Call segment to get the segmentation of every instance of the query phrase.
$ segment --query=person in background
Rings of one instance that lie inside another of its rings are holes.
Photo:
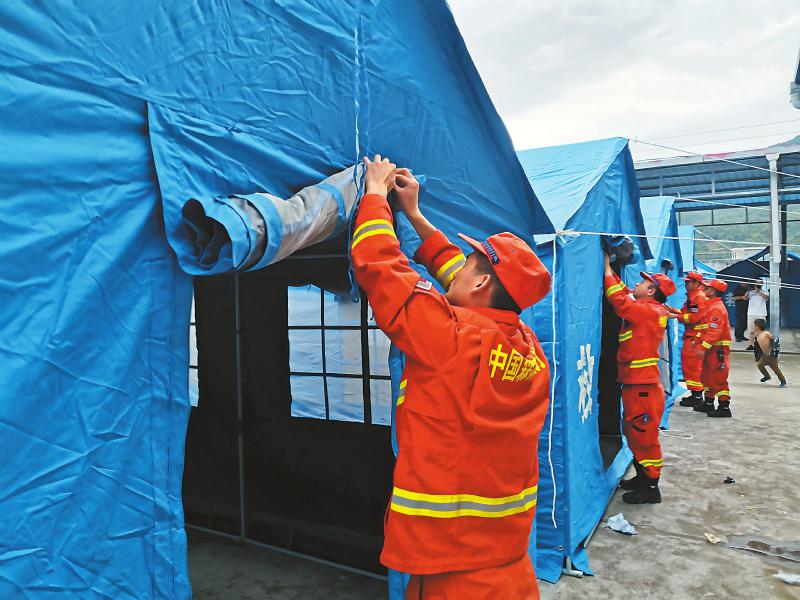
[[[767,316],[767,301],[770,295],[763,290],[761,284],[755,284],[754,289],[747,292],[748,304],[747,312],[748,332],[748,337],[749,345],[746,350],[754,350],[753,344],[755,331],[754,330],[754,323],[756,319],[766,320]]]
[[[612,268],[607,252],[604,267],[604,286],[606,296],[616,315],[622,319],[617,356],[617,381],[622,384],[623,431],[633,455],[636,476],[620,483],[622,488],[629,491],[622,495],[622,501],[631,504],[661,503],[661,497],[658,485],[663,464],[663,457],[659,437],[659,426],[665,406],[665,392],[661,382],[659,366],[659,349],[665,334],[669,312],[665,305],[667,297],[676,291],[675,283],[664,274],[641,272],[642,280],[633,290],[627,288]]]
[[[765,367],[769,366],[777,376],[780,382],[780,388],[786,387],[786,380],[779,366],[778,359],[778,348],[772,335],[767,329],[767,322],[763,319],[756,319],[754,323],[755,332],[754,341],[754,349],[755,359],[759,370],[763,376],[761,382],[769,381],[771,378]]]
[[[746,341],[745,331],[748,326],[747,318],[748,310],[748,299],[747,294],[750,290],[750,285],[746,283],[740,283],[733,289],[733,299],[735,302],[735,317],[736,321],[735,328],[735,340],[741,342]]]

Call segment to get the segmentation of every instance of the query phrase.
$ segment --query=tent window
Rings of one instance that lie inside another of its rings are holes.
[[[353,303],[346,293],[334,293],[312,285],[288,288],[288,321],[291,404],[291,416],[386,425],[390,422],[391,393],[388,366],[389,341],[369,317],[367,302]]]
[[[189,334],[189,398],[191,406],[195,407],[198,406],[199,398],[198,361],[198,356],[196,334],[195,307],[194,296],[192,300],[190,321]]]

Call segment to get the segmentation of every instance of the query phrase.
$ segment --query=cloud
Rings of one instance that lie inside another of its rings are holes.
[[[800,17],[795,0],[782,0],[765,4],[742,1],[701,3],[685,0],[661,3],[626,0],[543,2],[465,0],[451,0],[451,7],[482,77],[518,148],[522,148],[614,136],[640,136],[644,139],[779,120],[800,119],[800,113],[788,104],[788,84],[796,63]],[[798,129],[797,124],[672,140],[675,144],[707,143],[702,150],[757,147],[791,136],[784,133]],[[774,138],[724,141],[731,138],[753,136],[761,133],[775,133]]]

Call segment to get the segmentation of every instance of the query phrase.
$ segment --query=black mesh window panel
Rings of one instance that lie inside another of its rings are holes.
[[[311,284],[326,290],[347,290],[346,259],[334,258],[292,258],[255,273],[239,276],[244,458],[244,519],[247,538],[373,572],[384,572],[378,561],[382,541],[384,513],[390,493],[393,464],[389,428],[384,425],[291,416],[287,287]],[[207,507],[205,511],[187,511],[187,522],[206,525],[220,521],[217,507],[232,508],[238,525],[238,461],[217,459],[216,450],[237,447],[237,430],[226,425],[231,420],[236,424],[235,383],[227,377],[225,367],[233,362],[233,349],[222,340],[232,337],[231,311],[197,314],[201,381],[200,409],[192,412],[190,431],[202,431],[205,439],[189,439],[186,448],[207,445],[215,450],[195,453],[188,461],[184,488],[187,506]],[[203,291],[233,300],[231,288],[214,287]],[[226,377],[225,383],[204,389],[204,382],[220,372]],[[207,504],[204,495],[229,498],[231,503]],[[202,461],[224,465],[228,471],[203,469]],[[219,298],[206,304],[223,307],[228,301]],[[225,481],[224,490],[213,490],[217,481]],[[206,327],[215,334],[204,335]],[[237,486],[228,485],[232,477]],[[224,436],[225,442],[212,439]],[[369,378],[363,390],[369,390]]]

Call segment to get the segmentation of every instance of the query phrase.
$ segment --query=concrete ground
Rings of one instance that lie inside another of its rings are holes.
[[[775,599],[800,599],[800,586],[790,586],[772,576],[780,570],[800,574],[800,443],[800,356],[786,356],[782,365],[791,385],[779,390],[775,381],[761,385],[751,354],[735,353],[732,358],[731,379],[733,419],[711,419],[689,409],[676,407],[671,419],[671,429],[662,436],[665,461],[662,488],[663,504],[651,506],[632,506],[622,503],[620,493],[616,494],[603,520],[620,512],[639,530],[637,536],[626,536],[599,527],[588,548],[594,577],[563,577],[557,585],[540,584],[542,599],[609,598],[627,600],[645,598],[687,600],[711,598]],[[386,597],[384,582],[270,551],[192,532],[189,545],[189,563],[195,598],[212,600],[277,598],[376,599]],[[724,542],[737,540],[734,536],[759,537],[751,546],[789,556],[795,560],[727,547]],[[704,535],[708,533],[723,539],[719,544],[711,544]],[[736,483],[722,483],[730,475]]]

